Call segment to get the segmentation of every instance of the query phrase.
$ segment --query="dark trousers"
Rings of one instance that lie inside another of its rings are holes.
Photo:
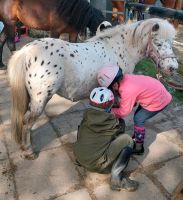
[[[139,105],[135,112],[134,117],[134,126],[140,127],[144,127],[145,121],[151,118],[160,112],[164,109],[166,108],[164,108],[158,111],[149,111],[145,109],[141,106]]]

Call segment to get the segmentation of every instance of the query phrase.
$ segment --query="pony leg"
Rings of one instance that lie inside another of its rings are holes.
[[[115,11],[120,12],[124,12],[124,1],[118,1],[120,2],[114,1],[112,1],[113,9],[114,12],[117,12]],[[124,16],[121,14],[113,14],[112,18],[113,16],[113,21],[116,21],[116,19],[118,23],[123,23],[124,21]]]
[[[175,3],[174,9],[179,10],[181,10],[182,6],[182,1],[180,0],[176,0]],[[179,25],[179,21],[174,19],[173,22],[174,27],[177,29]]]
[[[156,0],[142,0],[144,1],[140,0],[142,1],[139,3],[150,4],[155,4],[156,2]],[[162,2],[163,0],[160,1]]]
[[[31,112],[29,111],[28,110],[24,116],[24,124],[22,130],[22,139],[21,148],[23,151],[23,157],[27,159],[31,159],[31,160],[36,158],[37,156],[33,151],[31,141],[31,128],[33,125],[33,121],[31,121]]]
[[[31,135],[31,129],[34,124],[34,123],[38,118],[41,114],[44,108],[45,103],[40,104],[40,103],[35,102],[30,104],[30,109],[25,113],[23,121],[22,138],[21,148],[23,151],[23,155],[25,159],[27,159],[31,160],[37,158],[38,156],[33,150],[32,146]]]
[[[3,48],[6,41],[7,36],[5,32],[5,28],[3,28],[3,30],[0,34],[0,69],[4,67],[4,65],[2,61],[2,58]]]
[[[182,1],[180,0],[174,0],[170,1],[160,0],[164,7],[175,9],[177,10],[181,10],[182,6]],[[179,23],[179,21],[175,19],[169,19],[169,22],[173,24],[173,25],[177,30]]]
[[[7,45],[9,49],[11,52],[11,53],[16,50],[14,38],[15,36],[15,25],[13,24],[7,26],[6,24],[7,28]]]
[[[69,34],[69,42],[77,43],[75,42],[77,42],[77,38],[78,34],[77,32],[72,32],[70,33]]]
[[[60,34],[60,33],[54,31],[50,31],[50,37],[53,38],[59,38]]]

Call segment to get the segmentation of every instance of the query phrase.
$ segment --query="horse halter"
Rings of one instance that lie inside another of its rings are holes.
[[[161,57],[157,50],[155,48],[152,42],[152,38],[150,35],[150,39],[149,39],[146,51],[146,57],[148,57],[152,58],[152,59],[155,63],[156,65],[157,73],[156,75],[159,80],[162,76],[160,72],[161,70],[160,62],[165,59],[168,58],[176,58],[175,54],[173,53]]]

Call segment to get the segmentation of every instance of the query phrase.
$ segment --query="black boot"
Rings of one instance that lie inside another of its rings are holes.
[[[134,142],[133,154],[138,155],[140,155],[144,154],[144,148],[143,143],[138,143]]]
[[[112,167],[111,174],[111,189],[114,190],[119,190],[124,189],[129,191],[133,191],[137,189],[138,185],[139,184],[135,181],[131,180],[128,178],[124,176],[123,172],[125,168],[126,168],[129,161],[130,157],[133,152],[133,150],[132,148],[127,146],[122,150],[117,159],[114,163]]]

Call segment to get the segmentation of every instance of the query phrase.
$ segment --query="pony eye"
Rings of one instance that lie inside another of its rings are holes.
[[[161,44],[157,44],[158,47],[161,47],[163,45]]]

